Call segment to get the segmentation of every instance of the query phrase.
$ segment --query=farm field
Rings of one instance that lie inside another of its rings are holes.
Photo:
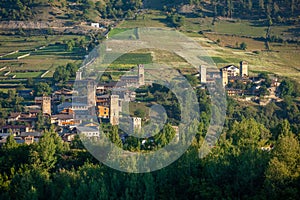
[[[44,73],[49,70],[49,71],[45,76],[45,78],[52,77],[55,70],[57,66],[64,65],[68,63],[75,63],[79,64],[82,62],[83,58],[86,53],[82,51],[83,50],[75,46],[71,51],[67,51],[64,43],[67,41],[72,40],[76,41],[82,39],[86,36],[67,35],[59,36],[61,35],[46,36],[31,36],[27,37],[17,36],[8,36],[0,35],[0,55],[3,55],[0,59],[0,68],[7,67],[0,72],[0,79],[19,78],[39,78]],[[28,56],[23,58],[17,59],[20,55],[21,56],[27,54],[31,54]],[[7,72],[11,72],[8,75],[4,76]],[[9,55],[4,55],[9,53]]]
[[[265,42],[255,38],[265,37],[267,26],[259,21],[260,24],[245,20],[237,20],[233,21],[222,19],[219,20],[212,26],[212,18],[200,18],[186,17],[184,25],[179,30],[199,43],[207,52],[208,56],[210,56],[219,68],[229,64],[233,64],[238,65],[240,60],[245,60],[249,62],[250,68],[250,72],[255,73],[263,71],[269,72],[280,76],[284,76],[292,78],[295,80],[300,81],[300,56],[299,58],[300,48],[296,43],[270,43],[271,51],[266,50]],[[149,24],[159,27],[168,27],[168,23],[166,21],[166,16],[159,14],[158,16],[151,18],[151,14],[144,14],[146,17],[140,17],[136,20],[128,20],[121,23],[117,28],[121,28],[124,30],[128,30],[127,28],[145,27]],[[283,38],[293,38],[297,37],[297,33],[294,30],[298,27],[292,26],[279,26],[273,25],[271,28],[271,35]],[[155,62],[159,61],[166,62],[178,67],[185,66],[181,59],[175,56],[171,56],[164,53],[152,53],[152,57]],[[240,50],[239,45],[244,42],[247,46],[246,50]]]
[[[267,71],[278,75],[285,76],[300,80],[299,73],[300,67],[299,48],[297,44],[283,43],[270,43],[271,51],[266,51],[265,43],[261,40],[256,39],[265,36],[267,27],[262,20],[257,22],[246,20],[218,19],[213,25],[213,18],[209,17],[186,16],[184,23],[178,30],[197,41],[207,52],[207,55],[216,63],[217,67],[221,67],[225,65],[232,64],[238,65],[239,61],[244,60],[249,61],[251,72]],[[86,36],[65,35],[33,36],[26,37],[18,36],[8,36],[0,35],[0,55],[4,55],[18,50],[18,52],[0,58],[0,68],[7,67],[0,72],[0,79],[5,80],[13,77],[17,79],[30,78],[40,78],[42,74],[48,71],[44,78],[52,77],[57,66],[64,65],[68,63],[81,63],[85,53],[75,46],[71,52],[66,51],[64,43],[69,40],[77,40]],[[125,71],[141,63],[167,63],[176,68],[183,68],[188,66],[184,59],[174,53],[159,50],[147,49],[143,49],[135,52],[131,52],[126,55],[122,56],[109,65],[112,71]],[[171,28],[165,13],[159,11],[149,10],[136,18],[122,21],[110,31],[109,37],[122,36],[117,38],[121,40],[128,39],[138,39],[138,31],[137,27],[154,27]],[[271,35],[284,38],[292,38],[297,37],[296,27],[290,26],[277,26],[273,25],[271,29]],[[247,44],[247,50],[240,50],[239,45],[243,42]],[[116,80],[120,75],[120,73],[115,73],[111,76]],[[26,54],[30,52],[30,56],[19,59],[16,58]],[[104,58],[104,63],[110,63],[109,59]],[[127,31],[127,34],[121,34]]]
[[[125,20],[121,22],[118,26],[120,28],[127,28],[146,27],[167,27],[166,22],[166,16],[159,11],[156,11],[152,10],[146,14],[143,14],[143,16],[138,16],[137,19]]]

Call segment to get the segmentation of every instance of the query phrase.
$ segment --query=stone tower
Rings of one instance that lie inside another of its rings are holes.
[[[206,80],[207,75],[206,77],[207,74],[206,71],[206,66],[202,65],[200,67],[200,76],[201,84],[204,83],[208,82]]]
[[[228,72],[226,68],[222,68],[221,70],[221,74],[222,84],[224,87],[228,84]]]
[[[248,63],[245,61],[241,61],[240,64],[240,75],[241,77],[248,76]]]
[[[82,72],[81,71],[77,71],[76,74],[76,80],[82,80]]]
[[[46,114],[51,115],[51,97],[43,96],[42,99],[42,110],[43,114]]]
[[[142,127],[141,124],[142,119],[138,117],[132,117],[131,128],[132,132],[139,131],[140,131]]]
[[[90,106],[96,106],[96,85],[95,81],[91,80],[88,80],[87,85],[87,105]]]
[[[117,95],[111,95],[110,98],[110,123],[113,125],[118,125],[119,123],[119,96]]]
[[[145,80],[144,75],[144,67],[141,63],[139,66],[138,64],[138,80],[139,86],[141,86],[145,85],[145,81],[144,78]]]

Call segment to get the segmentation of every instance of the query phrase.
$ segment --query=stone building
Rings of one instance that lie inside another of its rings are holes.
[[[110,98],[110,110],[109,108],[110,114],[110,123],[113,125],[118,125],[119,123],[119,96],[117,95],[111,95]]]
[[[131,128],[132,132],[139,131],[141,131],[142,126],[141,121],[142,123],[142,119],[138,117],[132,117]]]
[[[241,80],[245,79],[245,80],[247,79],[249,74],[248,73],[248,63],[245,61],[241,61],[240,63],[240,67],[238,68],[237,66],[233,65],[229,65],[224,67],[220,69],[221,74],[222,84],[225,87],[230,81],[230,80],[234,81],[235,80],[241,79]]]
[[[35,97],[35,104],[40,105],[41,109],[44,115],[45,114],[51,115],[51,97],[45,96],[41,97]]]
[[[221,70],[221,74],[222,84],[224,87],[228,84],[228,72],[226,68],[222,68]]]
[[[97,88],[96,82],[92,80],[88,80],[87,83],[87,105],[90,106],[96,106],[96,86]]]
[[[117,84],[120,85],[118,84],[123,85],[124,85],[128,87],[139,87],[145,85],[144,68],[144,66],[140,64],[138,66],[138,75],[132,76],[122,76],[120,82],[122,82]]]
[[[202,65],[200,67],[200,78],[201,84],[205,84],[207,81],[207,71],[206,66]]]
[[[240,76],[242,77],[250,75],[248,73],[248,62],[244,61],[241,61],[240,64]]]

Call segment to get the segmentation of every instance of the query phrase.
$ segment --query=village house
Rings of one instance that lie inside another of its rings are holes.
[[[64,88],[61,89],[56,91],[52,94],[52,100],[55,101],[60,101],[63,97],[65,100],[69,100],[73,98],[72,97],[73,95],[79,93],[76,91],[71,90]]]
[[[109,107],[103,106],[97,106],[97,114],[98,118],[104,119],[108,119],[109,117]]]
[[[72,114],[58,114],[56,115],[52,115],[51,118],[51,123],[53,124],[57,124],[59,126],[73,126],[78,123],[80,122],[76,122],[75,118],[74,120],[74,115]]]
[[[100,24],[98,23],[91,23],[91,27],[98,28],[100,28]]]
[[[100,134],[98,126],[78,126],[77,128],[78,134],[82,134],[89,138],[94,137],[100,137]]]
[[[23,132],[33,132],[34,130],[32,126],[28,125],[5,125],[0,127],[0,133],[8,133],[16,135],[20,135]]]
[[[78,133],[67,133],[62,136],[63,141],[68,142],[72,142],[77,134]]]

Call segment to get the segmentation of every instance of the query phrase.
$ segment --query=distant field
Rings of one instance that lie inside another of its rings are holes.
[[[256,52],[256,53],[252,51],[258,49],[251,49],[257,42],[256,40],[250,39],[246,42],[249,47],[246,51],[227,47],[222,45],[223,44],[218,45],[217,43],[211,41],[208,35],[208,38],[195,38],[199,43],[207,52],[208,55],[212,58],[219,68],[224,66],[228,64],[233,64],[238,65],[240,60],[245,60],[249,62],[249,68],[250,72],[256,73],[259,71],[266,71],[280,76],[284,76],[292,78],[296,80],[296,81],[300,81],[300,56],[299,58],[300,51],[300,47],[295,44],[290,44],[270,43],[272,51],[267,51],[263,49]],[[228,43],[231,41],[230,45],[234,45],[234,41],[230,40],[231,36],[227,36],[222,39]],[[214,41],[220,36],[214,35]],[[264,42],[261,42],[262,47]],[[246,38],[240,38],[242,40]]]
[[[266,31],[267,27],[263,25],[259,24],[254,24],[253,22],[245,21],[232,22],[226,21],[218,21],[220,22],[216,22],[212,30],[215,32],[219,33],[235,35],[244,36],[260,37],[264,37],[266,35]]]
[[[16,78],[35,78],[40,76],[43,72],[41,71],[39,72],[24,72],[26,73],[21,72],[11,73],[12,76],[16,75],[15,79]]]
[[[72,39],[78,39],[86,36],[67,35],[59,36],[56,35],[45,38],[45,36],[33,36],[29,37],[13,36],[6,36],[0,35],[0,56],[14,51],[19,50],[19,52],[3,57],[3,59],[7,59],[10,58],[14,60],[0,60],[0,67],[8,67],[0,73],[2,75],[7,72],[12,71],[9,77],[16,75],[15,79],[16,78],[29,78],[27,77],[37,78],[41,76],[41,74],[48,70],[50,72],[44,77],[52,77],[56,67],[60,65],[65,65],[68,63],[81,63],[85,54],[84,52],[81,52],[79,48],[74,47],[71,52],[66,51],[65,46],[62,42]],[[29,56],[18,60],[15,58],[28,53],[32,54]],[[31,72],[23,73],[18,71],[35,70],[41,70],[37,72]]]
[[[280,76],[286,76],[294,79],[300,82],[300,47],[296,44],[270,43],[271,49],[273,51],[267,51],[265,45],[264,41],[255,40],[255,38],[265,37],[267,27],[261,22],[238,20],[234,22],[227,20],[220,20],[213,25],[212,24],[212,18],[186,18],[184,26],[180,28],[183,33],[191,37],[201,45],[201,47],[207,51],[207,55],[210,56],[219,68],[229,64],[233,64],[238,65],[241,60],[245,60],[249,62],[250,70],[251,73],[255,73],[265,71],[276,74]],[[168,27],[165,16],[159,13],[156,18],[150,14],[151,15],[146,15],[148,18],[140,16],[137,20],[128,20],[121,23],[119,27],[123,29],[129,28],[144,27],[150,24],[157,27]],[[180,57],[169,52],[160,52],[156,50],[150,50],[152,56],[153,62],[160,63],[170,63],[174,68],[186,67],[185,61]],[[295,31],[297,27],[291,26],[277,26],[273,25],[271,29],[271,35],[287,38],[296,35]],[[239,49],[239,45],[243,42],[247,43],[247,48],[245,51]],[[220,42],[217,44],[217,39]]]
[[[229,64],[233,64],[238,65],[239,61],[244,60],[249,61],[250,71],[254,73],[261,71],[266,71],[283,76],[287,76],[300,81],[300,47],[295,44],[279,43],[271,43],[271,52],[266,51],[265,42],[256,40],[254,38],[265,36],[267,27],[261,21],[257,22],[242,20],[228,20],[222,19],[212,24],[212,18],[208,17],[186,17],[184,25],[178,29],[180,31],[196,40],[207,53],[208,56],[220,67]],[[18,60],[0,60],[0,68],[5,66],[9,67],[0,72],[0,80],[6,78],[4,74],[11,71],[10,77],[16,75],[16,78],[39,77],[43,73],[49,69],[49,73],[45,76],[51,78],[57,66],[66,64],[70,62],[77,63],[81,63],[84,55],[78,48],[74,48],[72,52],[67,52],[62,42],[72,39],[79,38],[84,36],[67,35],[61,36],[56,35],[47,37],[41,36],[22,37],[20,36],[4,36],[0,35],[0,55],[18,50],[21,52],[8,56],[14,58],[18,55],[22,55],[27,52],[31,52],[31,56]],[[113,80],[121,75],[115,71],[127,71],[137,64],[160,63],[166,63],[176,68],[186,68],[187,64],[184,59],[174,53],[159,50],[143,49],[136,52],[132,52],[122,56],[113,62],[110,67],[112,72]],[[138,39],[138,34],[135,28],[140,27],[153,27],[170,28],[166,16],[163,12],[150,10],[147,14],[143,14],[134,19],[121,21],[118,26],[113,28],[109,34],[109,38],[117,35],[121,35],[120,40],[125,39]],[[299,35],[299,27],[291,26],[277,26],[273,25],[271,29],[271,35],[287,38],[294,37]],[[245,51],[237,48],[243,41],[248,45]],[[109,63],[109,54],[104,59],[104,65]],[[19,71],[33,70],[37,69],[40,71],[23,73]],[[127,31],[128,34],[123,34]]]
[[[114,61],[113,62],[112,64],[145,64],[150,63],[152,62],[152,58],[150,53],[130,53],[122,55]],[[109,63],[112,55],[109,54],[108,53],[104,59],[103,63]]]
[[[46,40],[45,36],[28,36],[30,37],[24,36],[10,36],[0,35],[0,54],[10,53],[11,52],[17,50],[33,50],[36,48],[49,44],[57,42],[63,42],[63,41],[81,37],[83,37],[84,36],[65,35],[61,36],[55,35],[50,35]]]
[[[161,14],[160,11],[152,11],[148,14],[144,14],[143,16],[138,16],[138,19],[126,20],[120,23],[118,27],[123,28],[127,28],[146,27],[167,27],[166,22],[166,16]]]
[[[205,33],[205,36],[216,43],[218,39],[220,41],[219,44],[220,46],[234,48],[239,48],[239,45],[244,42],[245,43],[247,44],[247,50],[265,50],[265,43],[262,41],[258,41],[251,38],[247,38],[235,36],[230,36],[222,34],[219,34]]]
[[[115,35],[119,34],[126,31],[131,30],[131,28],[113,28],[109,33],[109,37],[111,37]]]

